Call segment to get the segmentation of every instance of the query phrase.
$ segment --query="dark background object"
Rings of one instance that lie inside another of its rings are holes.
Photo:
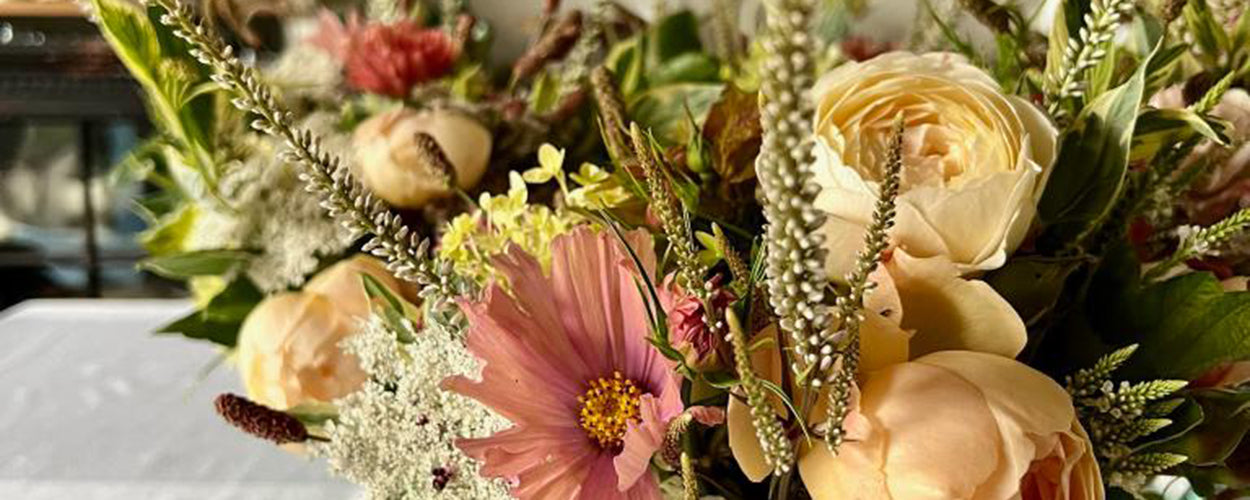
[[[166,296],[177,289],[136,271],[135,264],[144,255],[133,239],[143,224],[129,212],[129,199],[145,187],[141,185],[119,185],[109,180],[107,170],[150,132],[140,91],[94,27],[74,4],[0,3],[0,309],[26,298],[45,296]]]

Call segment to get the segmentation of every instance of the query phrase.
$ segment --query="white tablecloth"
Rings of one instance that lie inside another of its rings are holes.
[[[187,302],[164,300],[34,300],[0,312],[0,500],[188,499],[277,500],[351,499],[359,495],[356,487],[328,476],[323,463],[300,457],[238,432],[220,420],[213,411],[212,398],[220,392],[240,392],[237,373],[222,365],[205,374],[220,354],[212,345],[172,336],[152,336],[151,330],[190,311]]]

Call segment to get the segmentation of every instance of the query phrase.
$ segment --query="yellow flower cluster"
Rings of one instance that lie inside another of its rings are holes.
[[[529,204],[526,184],[519,174],[510,173],[510,187],[506,194],[493,196],[484,192],[479,201],[479,210],[457,216],[447,224],[438,252],[440,257],[452,263],[457,272],[484,284],[492,277],[500,276],[490,263],[492,258],[503,253],[512,245],[539,259],[545,268],[549,265],[551,241],[557,236],[571,229],[579,222],[574,214],[537,204]]]

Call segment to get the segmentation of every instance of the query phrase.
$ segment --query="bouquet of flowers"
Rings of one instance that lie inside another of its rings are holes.
[[[247,313],[236,354],[248,394],[219,396],[216,411],[242,430],[281,444],[298,443],[376,498],[1079,499],[1175,497],[1161,478],[1183,478],[1184,495],[1233,499],[1250,491],[1250,300],[1247,289],[1250,153],[1250,16],[1245,3],[1210,0],[1063,0],[1047,30],[1034,29],[1033,15],[987,0],[929,6],[910,52],[847,33],[864,6],[848,0],[717,1],[710,16],[665,11],[647,23],[604,1],[587,16],[548,2],[542,35],[501,80],[479,68],[452,80],[448,101],[458,109],[505,109],[485,141],[536,137],[483,176],[463,168],[484,146],[460,147],[478,135],[400,118],[438,89],[409,82],[441,61],[431,28],[457,33],[474,18],[405,14],[401,29],[327,18],[317,38],[339,58],[350,86],[406,102],[399,113],[336,94],[324,101],[366,116],[347,147],[293,108],[298,103],[176,0],[151,0],[144,34],[109,22],[111,2],[96,0],[105,33],[140,33],[118,47],[176,48],[183,73],[205,81],[179,91],[170,113],[196,113],[199,95],[219,95],[239,111],[205,105],[206,111],[250,122],[255,138],[282,154],[242,153],[246,161],[269,161],[243,188],[262,187],[271,171],[291,168],[308,195],[349,242],[364,234],[361,253],[314,276],[299,292],[278,292]],[[192,142],[179,138],[173,154],[209,178],[218,150],[196,160]],[[421,218],[405,213],[407,200],[438,198],[432,192],[464,195]],[[483,86],[505,79],[502,101],[456,86],[477,77]],[[960,11],[979,22],[983,41],[967,40],[952,20]],[[241,213],[235,220],[264,226],[289,214]],[[229,284],[209,302],[204,318],[238,293]],[[423,168],[379,175],[379,167],[409,159]],[[545,127],[525,125],[551,108],[562,110]]]

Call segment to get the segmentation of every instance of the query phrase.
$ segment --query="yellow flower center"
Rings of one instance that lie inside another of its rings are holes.
[[[624,378],[619,372],[615,372],[612,378],[604,377],[591,381],[588,390],[577,399],[581,405],[579,413],[581,426],[591,438],[604,448],[616,448],[621,446],[629,422],[638,420],[640,411],[640,401],[642,393],[634,381]]]

